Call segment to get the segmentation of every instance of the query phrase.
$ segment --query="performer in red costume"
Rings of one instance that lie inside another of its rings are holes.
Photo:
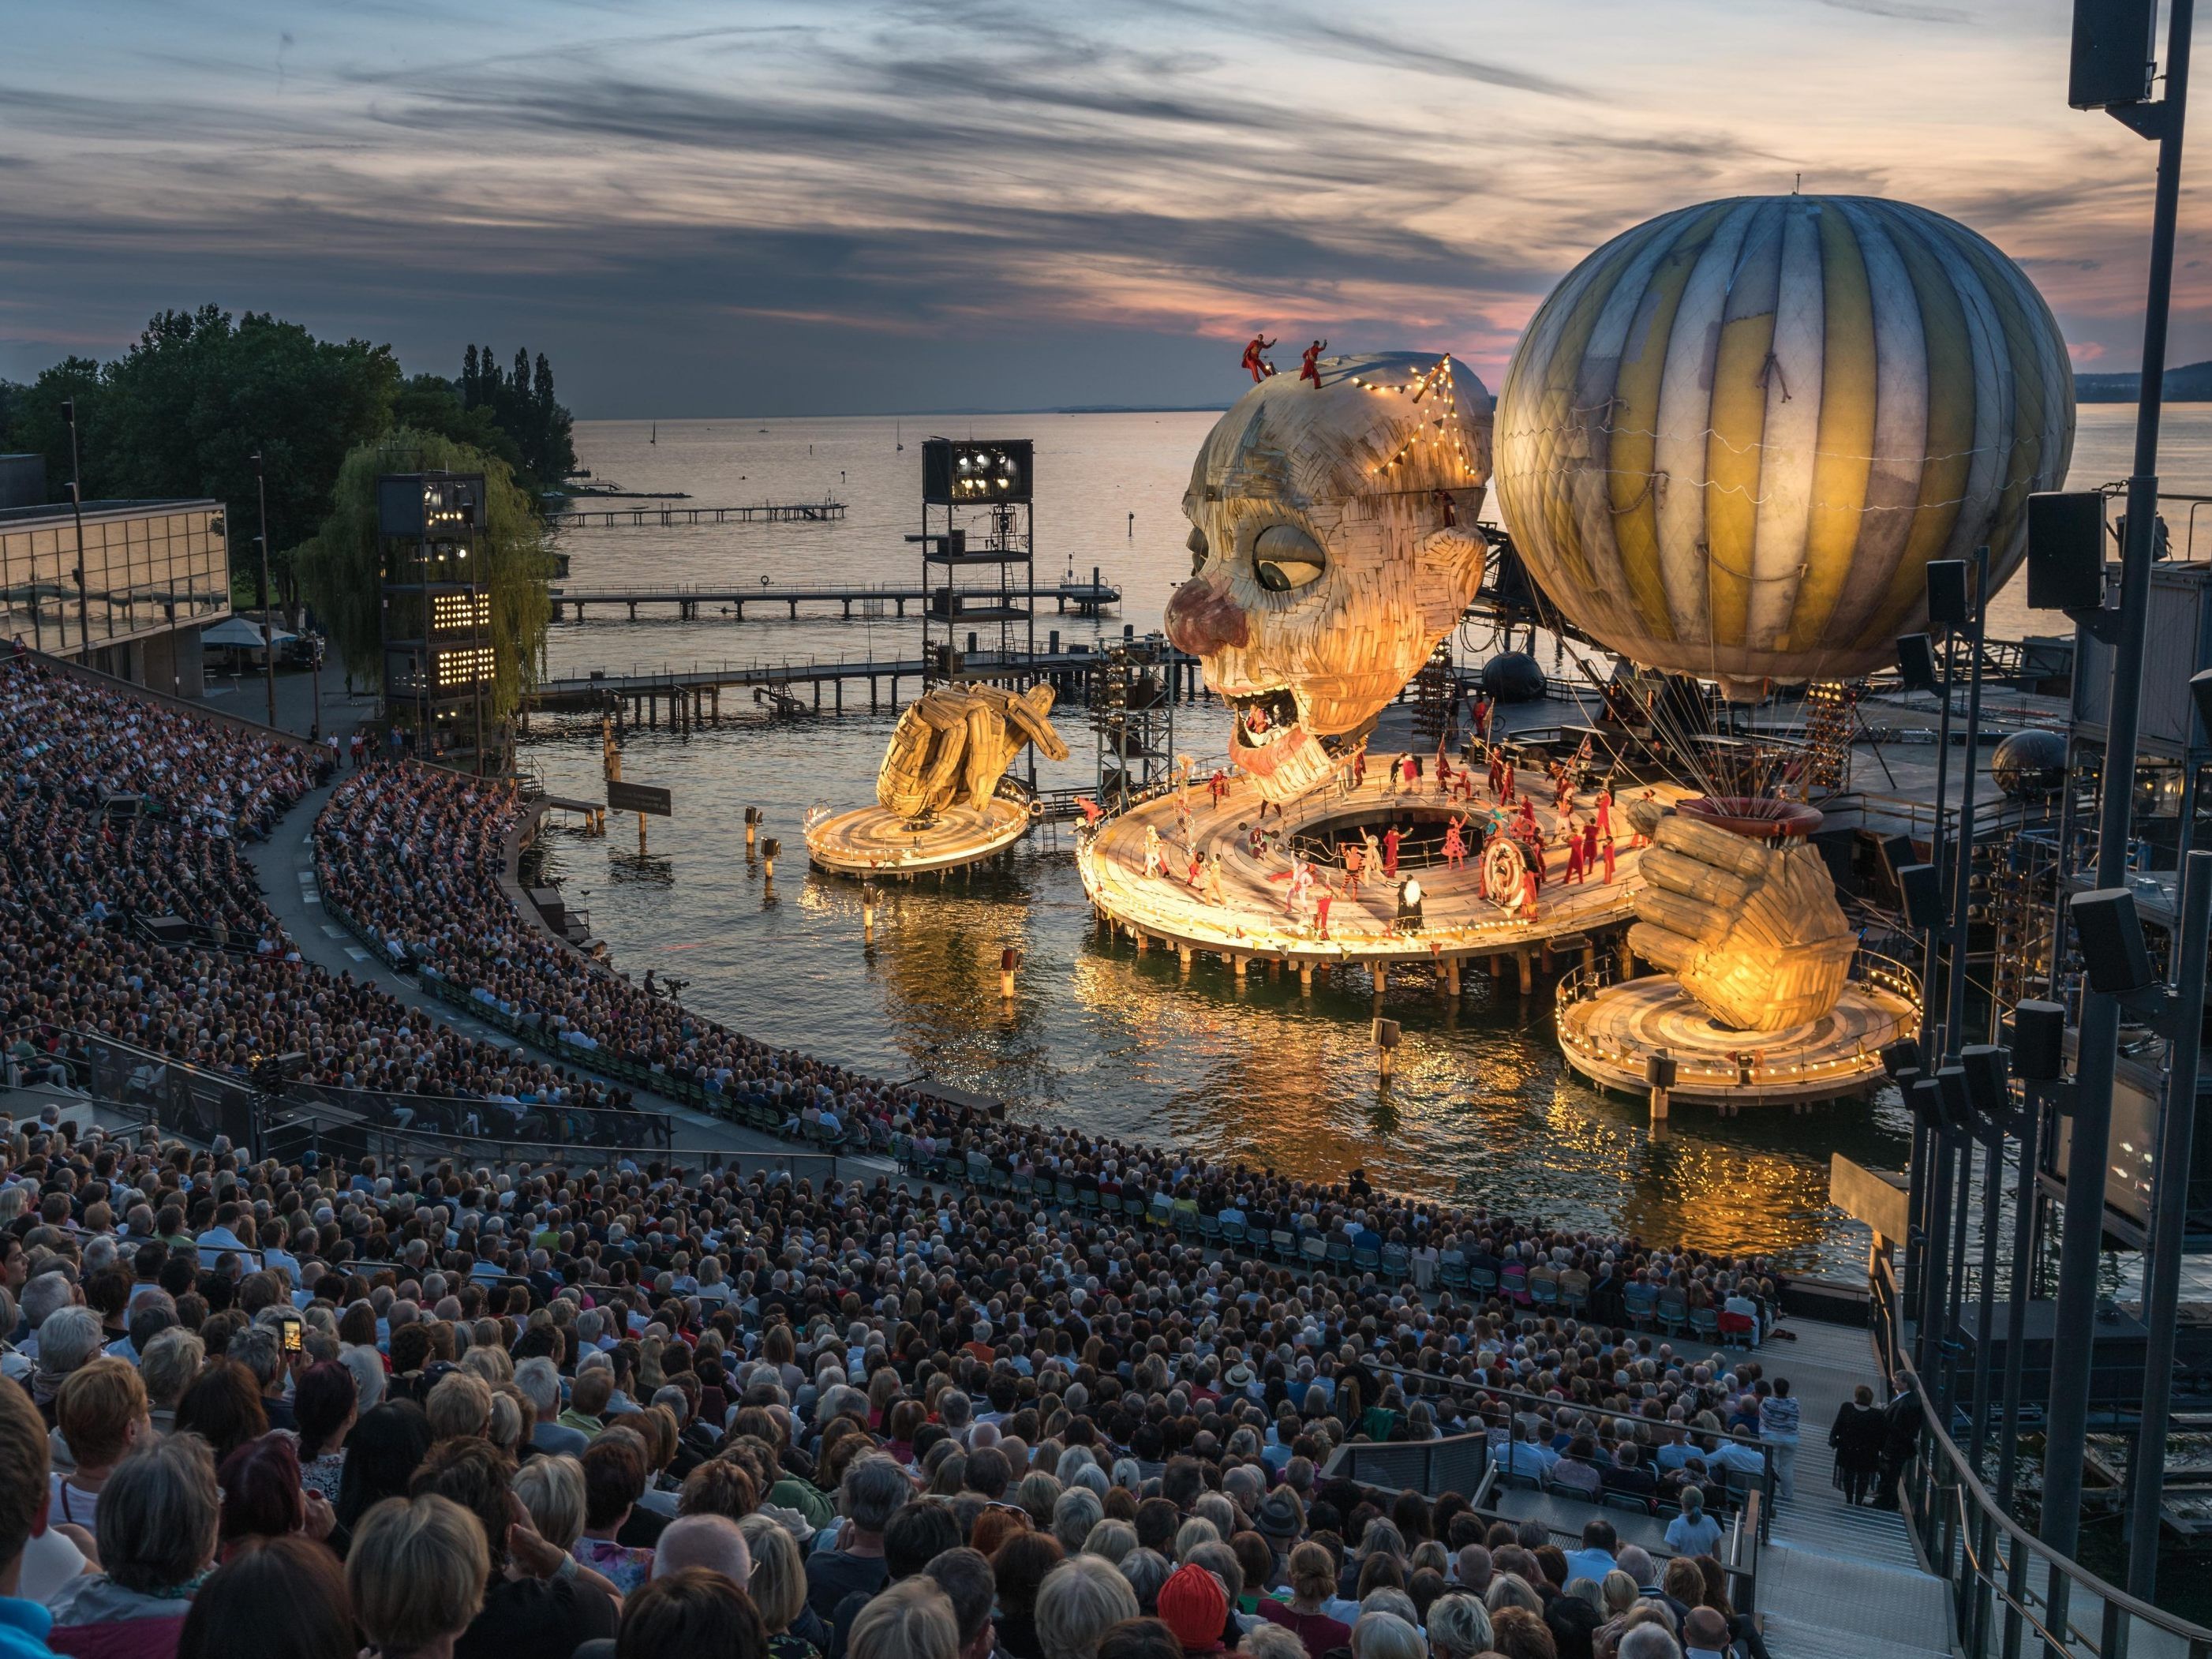
[[[1250,373],[1254,383],[1257,384],[1273,373],[1272,366],[1267,363],[1262,355],[1264,351],[1273,347],[1277,341],[1267,338],[1262,334],[1255,333],[1244,349],[1240,365]]]
[[[1317,391],[1322,387],[1317,365],[1319,357],[1328,343],[1325,340],[1316,339],[1302,353],[1302,365],[1298,379],[1303,382],[1310,382]]]

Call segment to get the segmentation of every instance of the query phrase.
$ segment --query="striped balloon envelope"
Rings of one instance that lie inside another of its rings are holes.
[[[2025,556],[2026,497],[2063,481],[2075,430],[2072,375],[2065,344],[2050,310],[2021,268],[1976,233],[1931,210],[1879,198],[1797,196],[1733,198],[1679,210],[1629,230],[1586,258],[1546,299],[1516,349],[1496,410],[1494,477],[1500,509],[1530,572],[1567,618],[1635,664],[1718,680],[1731,696],[1756,696],[1765,684],[1858,678],[1893,659],[1893,640],[1925,620],[1924,566],[1990,546],[1992,592]]]

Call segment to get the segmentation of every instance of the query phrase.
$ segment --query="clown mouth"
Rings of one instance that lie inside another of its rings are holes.
[[[1245,751],[1264,750],[1306,740],[1316,742],[1328,759],[1334,760],[1351,755],[1374,722],[1353,732],[1337,734],[1315,732],[1304,723],[1304,712],[1294,691],[1288,688],[1277,688],[1227,697],[1232,714],[1236,747]]]

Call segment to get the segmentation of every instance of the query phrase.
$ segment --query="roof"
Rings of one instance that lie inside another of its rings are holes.
[[[86,501],[82,507],[87,518],[142,516],[195,509],[222,510],[223,503],[211,498],[190,499],[111,500]],[[19,529],[48,522],[69,523],[74,520],[70,503],[64,501],[0,509],[0,529]]]

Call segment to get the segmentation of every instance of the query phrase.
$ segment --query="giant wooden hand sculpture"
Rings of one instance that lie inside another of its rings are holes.
[[[1644,884],[1633,901],[1638,921],[1627,936],[1634,953],[1673,972],[1694,1000],[1724,1026],[1743,1030],[1780,1031],[1814,1021],[1832,1011],[1845,983],[1856,939],[1834,896],[1833,883],[1817,850],[1800,841],[1776,849],[1712,825],[1638,802],[1630,808],[1631,821],[1653,841],[1639,860]]]
[[[1052,760],[1065,760],[1070,751],[1047,719],[1055,700],[1051,687],[1040,684],[1020,695],[988,685],[941,687],[927,692],[902,714],[878,773],[877,790],[879,805],[907,819],[927,817],[963,800],[979,810],[989,800],[1011,760],[1032,740]]]

